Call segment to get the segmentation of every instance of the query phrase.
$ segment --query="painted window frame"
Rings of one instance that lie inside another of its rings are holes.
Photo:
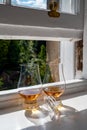
[[[18,93],[18,89],[12,89],[14,90],[9,90],[1,91],[0,94],[0,108],[10,107],[19,105],[19,99],[21,104],[22,102],[22,100]],[[87,89],[86,85],[87,87],[87,80],[83,79],[73,79],[71,80],[66,80],[66,90],[64,94],[64,95],[76,93],[83,91],[86,91]],[[62,82],[54,82],[56,83],[52,83],[44,84],[43,87],[41,83],[41,85],[31,86],[33,88],[37,88],[46,87],[54,85],[54,86],[58,85],[62,85],[60,84],[64,85],[64,83]],[[73,50],[71,51],[75,51],[74,50],[72,47]],[[71,44],[70,42],[69,44]]]
[[[80,11],[80,0],[67,0],[68,6],[70,6],[70,8],[67,8],[67,6],[65,6],[65,9],[63,5],[65,4],[63,3],[67,1],[61,0],[54,0],[58,2],[59,2],[59,9],[58,9],[60,13],[69,14],[73,15],[77,15]],[[5,5],[5,2],[7,6],[8,5],[20,7],[33,9],[40,10],[48,11],[49,9],[49,2],[52,0],[48,0],[46,1],[47,3],[47,4],[45,8],[40,8],[42,7],[38,8],[38,6],[36,7],[27,6],[26,4],[26,6],[21,4],[18,5],[17,3],[12,3],[12,0],[3,0],[3,1],[2,5],[4,3]],[[68,1],[69,1],[69,2],[68,3]]]
[[[65,78],[66,80],[79,79],[83,78],[83,74],[82,76],[83,73],[83,40],[80,40],[75,42],[71,41],[61,41],[60,48],[61,52],[60,50],[60,60],[64,65],[65,74]],[[78,65],[77,64],[78,60],[80,60],[79,63],[80,61],[79,65],[81,62],[82,67],[81,65],[82,68],[80,69],[78,69]],[[77,47],[76,49],[77,46],[78,45],[80,52],[77,52]],[[78,59],[78,55],[82,55],[79,57],[82,58],[82,59]],[[67,71],[68,69],[69,73]],[[61,53],[62,52],[64,53]],[[77,54],[78,53],[80,54]]]

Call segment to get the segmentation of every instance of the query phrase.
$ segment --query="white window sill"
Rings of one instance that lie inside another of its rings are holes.
[[[3,130],[45,130],[43,129],[48,130],[54,130],[52,129],[59,130],[87,130],[87,102],[86,104],[87,100],[87,92],[80,92],[82,93],[75,94],[68,96],[64,101],[63,99],[63,104],[74,108],[78,111],[74,113],[74,114],[63,117],[61,117],[59,121],[55,121],[49,120],[51,119],[47,116],[43,118],[42,117],[39,121],[39,119],[26,118],[25,113],[25,111],[24,110],[20,110],[17,108],[12,108],[4,109],[0,110],[0,129]],[[43,123],[44,122],[46,123]]]
[[[3,108],[13,106],[17,106],[19,104],[18,101],[21,97],[19,96],[18,91],[19,90],[16,89],[12,90],[0,91],[0,108]],[[74,80],[70,80],[66,82],[66,89],[64,93],[64,96],[69,95],[71,94],[80,92],[85,91],[87,90],[87,80],[81,79],[76,79]],[[41,85],[32,86],[28,88],[28,89],[32,87],[33,88],[37,88],[38,86],[38,88],[50,86],[55,86],[60,85],[65,83],[61,82],[56,82],[54,83],[44,84],[43,86]]]

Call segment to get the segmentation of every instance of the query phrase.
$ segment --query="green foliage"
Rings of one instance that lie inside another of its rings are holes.
[[[41,78],[45,77],[44,76],[44,73],[46,61],[46,45],[45,41],[40,41],[24,40],[0,40],[0,77],[3,71],[4,72],[8,75],[9,75],[9,80],[7,84],[7,80],[6,83],[7,86],[4,86],[5,78],[3,82],[2,77],[0,80],[0,88],[4,87],[6,89],[14,88],[17,86],[12,85],[14,81],[14,84],[18,83],[17,82],[17,78],[16,81],[13,75],[12,77],[12,72],[16,71],[15,72],[17,75],[17,71],[21,70],[19,68],[20,64],[29,63],[35,63],[39,64],[40,68]],[[9,71],[9,74],[8,73]]]
[[[43,81],[44,76],[45,72],[46,64],[46,49],[45,45],[42,44],[41,47],[41,49],[38,55],[39,61],[40,73],[42,81]]]
[[[41,51],[39,53],[38,57],[44,61],[46,61],[46,48],[43,44],[41,47]]]
[[[33,49],[34,42],[32,41],[21,41],[19,47],[20,45],[20,56],[19,60],[20,64],[24,63],[28,63],[31,62],[31,59],[36,57],[35,53],[34,52],[34,47]]]
[[[33,41],[34,43],[34,52],[38,55],[39,54],[41,50],[41,46],[44,45],[46,49],[46,41]]]
[[[4,83],[3,84],[3,80],[4,79],[0,78],[0,90],[1,90]]]
[[[8,48],[10,44],[10,41],[8,40],[0,40],[0,72],[2,70],[7,63],[8,61],[6,60],[8,60],[7,56],[8,52]]]
[[[7,57],[8,55],[8,66],[11,67],[9,66],[13,67],[14,65],[14,67],[17,66],[18,66],[19,62],[19,56],[20,52],[19,43],[21,41],[17,40],[12,40],[10,43],[9,47],[8,48],[8,52]]]

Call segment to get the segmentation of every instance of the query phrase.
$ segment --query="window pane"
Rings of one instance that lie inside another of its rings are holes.
[[[77,14],[77,13],[79,10],[80,4],[80,0],[60,0],[60,10],[61,12],[73,14]]]
[[[47,7],[47,0],[12,0],[11,3],[12,5],[19,6],[27,7],[39,9],[46,9]]]
[[[64,12],[71,12],[71,0],[61,0],[61,11]],[[68,7],[68,8],[67,9],[67,7]]]
[[[7,0],[0,0],[0,4],[4,4],[6,1]]]
[[[51,77],[51,81],[54,82],[56,81],[54,79],[58,77],[58,69],[55,65],[55,67],[53,67],[54,64],[63,63],[64,76],[66,80],[71,80],[77,78],[82,78],[83,62],[83,42],[82,40],[78,42],[75,43],[71,41],[48,41],[24,40],[0,40],[0,91],[3,90],[5,90],[17,88],[20,72],[20,65],[28,63],[35,63],[39,64],[41,80],[43,81],[45,69],[46,62],[50,64],[51,71],[53,75],[53,77]],[[30,83],[29,76],[28,79],[26,81]],[[27,72],[26,74],[28,74]]]

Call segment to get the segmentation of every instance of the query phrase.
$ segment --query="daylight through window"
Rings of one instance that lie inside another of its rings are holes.
[[[20,70],[21,65],[30,63],[34,64],[35,63],[39,65],[41,80],[43,80],[46,64],[47,63],[49,63],[50,68],[50,72],[52,70],[53,74],[56,70],[57,73],[58,69],[57,66],[55,67],[56,68],[52,67],[54,63],[58,64],[61,63],[63,64],[64,70],[65,79],[68,80],[76,79],[77,78],[81,78],[82,74],[83,66],[83,41],[76,42],[76,43],[68,41],[60,41],[62,42],[56,41],[42,41],[24,40],[0,40],[0,90],[5,90],[17,88],[18,80],[19,80]],[[52,77],[51,76],[51,81],[53,81]]]

